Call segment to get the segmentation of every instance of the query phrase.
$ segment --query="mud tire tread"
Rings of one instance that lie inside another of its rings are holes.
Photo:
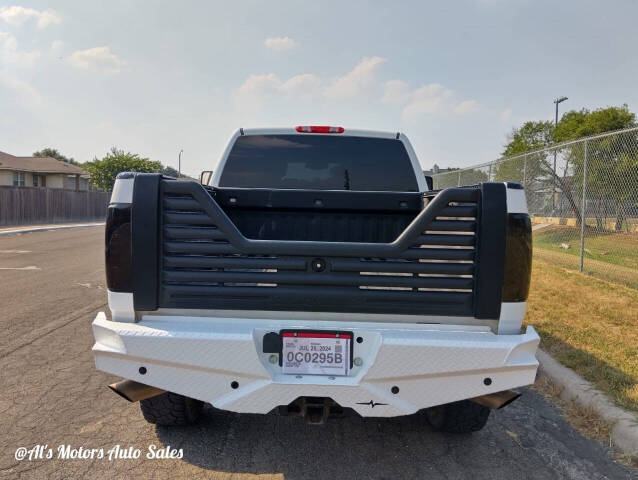
[[[150,423],[158,425],[171,426],[178,426],[189,425],[195,423],[199,417],[203,406],[203,402],[170,392],[166,392],[162,394],[140,401],[140,407],[145,420]]]

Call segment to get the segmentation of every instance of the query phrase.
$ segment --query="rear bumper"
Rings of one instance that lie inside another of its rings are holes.
[[[393,416],[410,414],[424,408],[534,383],[538,362],[534,356],[540,339],[531,326],[521,335],[495,335],[486,327],[465,326],[309,321],[161,316],[144,316],[140,323],[111,322],[100,312],[93,322],[95,341],[93,349],[97,369],[149,385],[208,402],[221,409],[247,413],[266,413],[280,405],[286,405],[301,396],[330,397],[341,406],[351,408],[364,416]],[[302,376],[283,375],[278,365],[269,363],[270,354],[261,353],[263,334],[288,328],[340,330],[352,331],[363,338],[363,343],[354,343],[354,355],[362,360],[362,366],[354,366],[348,377]],[[391,393],[394,386],[399,387],[398,394]],[[143,376],[139,371],[141,366],[147,369]],[[232,382],[238,382],[239,388],[231,388]]]

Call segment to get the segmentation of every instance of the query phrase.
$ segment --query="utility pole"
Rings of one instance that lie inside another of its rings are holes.
[[[181,155],[183,151],[183,150],[184,149],[180,150],[178,158],[178,178],[182,177],[181,176]]]
[[[569,98],[564,96],[557,98],[553,101],[555,104],[555,127],[557,126],[558,120],[558,104],[568,99]],[[555,184],[555,180],[554,178],[552,193],[552,215],[554,214],[555,206],[555,199],[556,193]],[[555,177],[557,176],[556,172],[557,156],[557,151],[558,150],[554,149],[553,171]]]

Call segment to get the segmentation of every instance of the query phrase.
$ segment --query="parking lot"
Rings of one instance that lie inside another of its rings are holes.
[[[0,372],[2,388],[0,395],[0,471],[3,478],[233,478],[328,478],[529,479],[619,479],[638,478],[638,473],[614,462],[604,447],[579,435],[542,396],[526,389],[522,398],[503,410],[494,412],[485,430],[465,437],[432,432],[422,414],[391,419],[363,419],[353,414],[320,427],[305,425],[300,418],[233,414],[208,408],[198,426],[179,428],[157,428],[144,422],[138,406],[124,401],[105,387],[116,378],[94,370],[91,352],[92,336],[90,325],[95,313],[107,308],[103,263],[103,227],[0,236]],[[41,444],[56,449],[59,445],[108,450],[115,446],[139,448],[143,453],[139,459],[51,459],[15,460],[16,449]],[[183,449],[183,459],[144,459],[149,445]]]

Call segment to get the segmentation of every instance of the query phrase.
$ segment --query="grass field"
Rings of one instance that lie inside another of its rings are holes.
[[[541,346],[561,363],[571,368],[605,392],[620,406],[638,411],[638,290],[594,278],[543,260],[535,252],[531,286],[526,323],[534,326],[542,337]],[[558,254],[561,258],[567,255]]]
[[[584,273],[604,280],[633,288],[638,290],[638,269],[630,268],[624,266],[611,264],[596,260],[588,259],[584,265]],[[534,260],[540,260],[553,265],[563,267],[570,270],[579,270],[579,257],[574,255],[570,255],[560,252],[539,248],[535,244],[534,249]]]
[[[592,229],[588,229],[585,236],[584,273],[609,281],[638,289],[638,233],[621,233],[599,232]],[[578,270],[580,263],[580,227],[551,225],[540,229],[533,232],[534,258],[570,269]]]
[[[588,228],[585,235],[585,261],[592,260],[618,265],[638,270],[638,233],[623,233],[601,232]],[[533,237],[534,247],[556,251],[579,257],[580,253],[580,227],[575,227],[552,225],[536,231]],[[570,245],[566,250],[563,245]]]

